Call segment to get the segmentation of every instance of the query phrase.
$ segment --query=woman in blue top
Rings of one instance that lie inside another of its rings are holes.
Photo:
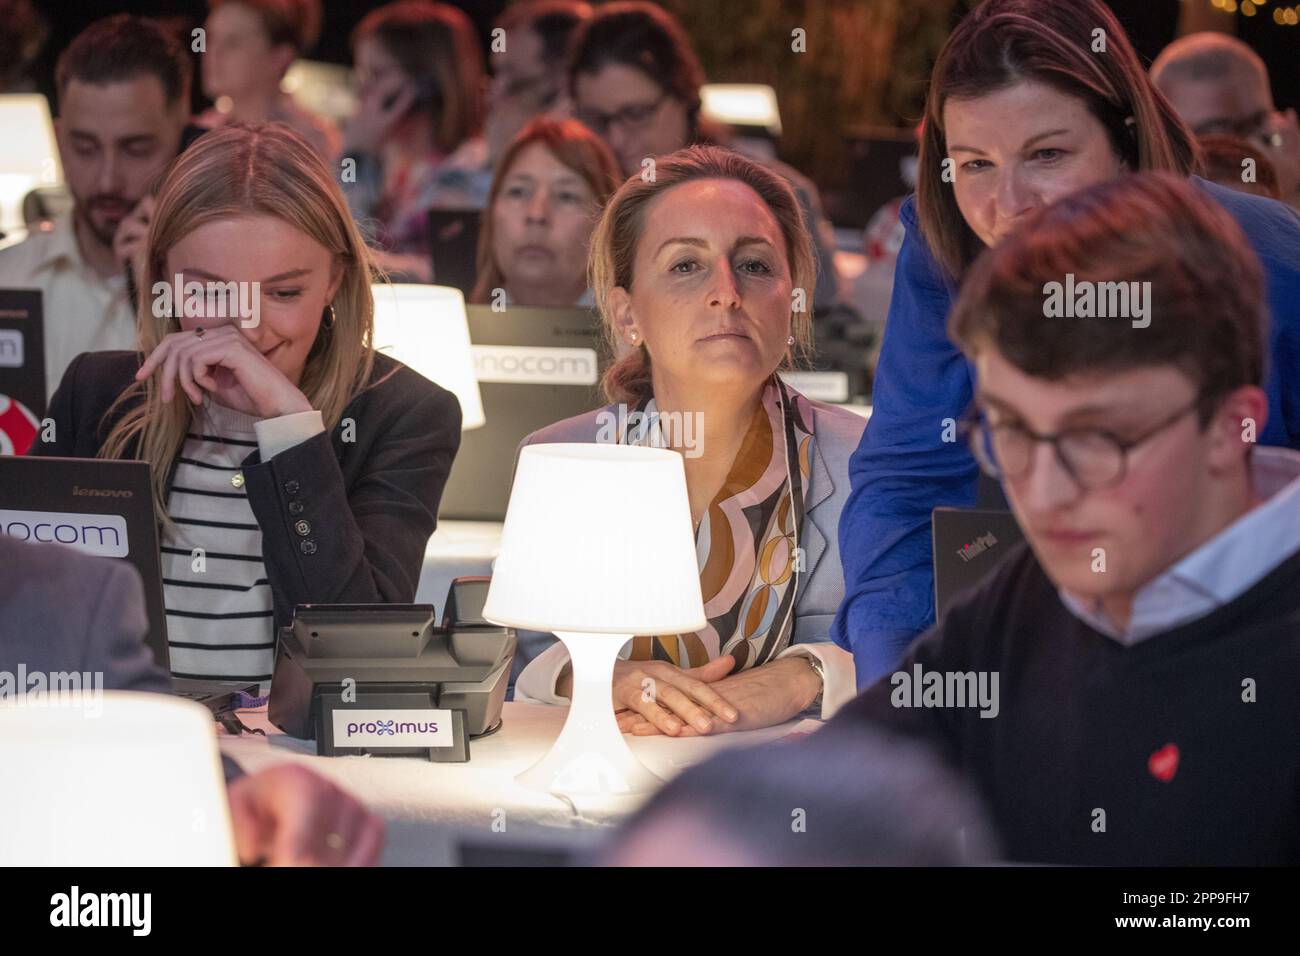
[[[1257,441],[1300,448],[1300,217],[1279,202],[1229,190],[1196,177],[1198,155],[1191,134],[1147,77],[1122,27],[1100,0],[1045,4],[1034,0],[986,0],[958,25],[936,61],[926,107],[916,193],[900,210],[907,234],[897,261],[894,290],[875,382],[873,415],[850,465],[852,491],[841,518],[839,535],[847,594],[832,627],[832,639],[853,652],[860,688],[891,670],[913,638],[934,622],[930,518],[933,507],[974,505],[978,467],[955,427],[971,401],[973,369],[946,336],[946,321],[955,288],[977,252],[1012,232],[1027,212],[1079,189],[1139,168],[1190,175],[1194,184],[1225,207],[1243,228],[1266,272],[1271,315],[1268,420],[1259,426]]]

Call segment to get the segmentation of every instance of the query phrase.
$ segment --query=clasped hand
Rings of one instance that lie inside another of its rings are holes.
[[[312,406],[303,393],[250,342],[233,323],[206,329],[201,337],[193,330],[170,333],[145,360],[135,375],[139,382],[156,372],[162,401],[171,402],[178,385],[195,405],[201,404],[205,391],[220,405],[262,419],[311,410]]]
[[[614,668],[613,700],[620,731],[637,735],[695,736],[757,729],[785,722],[808,707],[820,689],[820,679],[807,663],[796,658],[777,660],[730,675],[735,662],[731,655],[724,655],[699,667],[684,669],[659,661],[619,661]]]

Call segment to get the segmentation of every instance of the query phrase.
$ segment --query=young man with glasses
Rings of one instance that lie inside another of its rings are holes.
[[[822,733],[853,734],[868,721],[928,740],[976,782],[990,807],[1012,861],[1108,865],[1300,863],[1300,453],[1253,443],[1269,407],[1262,382],[1267,334],[1258,261],[1230,216],[1185,183],[1159,174],[1136,173],[1106,182],[1044,209],[973,265],[950,319],[949,332],[977,369],[975,404],[967,429],[983,468],[1000,480],[1027,540],[915,643],[902,665],[844,708]],[[1045,316],[1046,289],[1069,276],[1077,290],[1085,283],[1146,282],[1149,324],[1120,317]],[[960,692],[974,685],[996,688],[994,708]]]

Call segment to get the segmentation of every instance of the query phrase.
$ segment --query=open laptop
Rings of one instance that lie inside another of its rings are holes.
[[[0,532],[23,540],[57,542],[94,555],[127,561],[138,571],[143,584],[148,627],[147,642],[158,664],[171,673],[157,530],[151,492],[149,467],[147,462],[45,457],[0,457]],[[242,689],[256,696],[257,683],[171,678],[176,694],[200,701],[213,708]]]
[[[468,297],[475,283],[477,271],[477,255],[481,218],[481,212],[477,210],[458,210],[432,209],[427,214],[427,224],[432,261],[434,281],[439,285],[458,288]]]
[[[38,436],[40,424],[46,406],[45,357],[43,338],[42,293],[32,289],[0,289],[0,455],[25,455]]]
[[[932,513],[932,535],[936,617],[941,618],[956,598],[963,592],[979,584],[1023,536],[1011,511],[980,509],[936,508]]]
[[[511,306],[499,312],[486,305],[469,305],[466,309],[486,424],[465,432],[440,504],[439,517],[448,519],[500,521],[504,518],[512,480],[516,452],[520,441],[534,430],[602,406],[598,382],[607,363],[598,318],[586,308],[542,309]]]

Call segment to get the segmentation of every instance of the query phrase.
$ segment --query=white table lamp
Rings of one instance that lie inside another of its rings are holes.
[[[633,635],[665,635],[697,631],[706,624],[682,457],[671,450],[612,444],[542,444],[522,448],[483,616],[494,624],[555,632],[570,654],[573,678],[572,702],[565,726],[548,754],[516,779],[528,786],[568,795],[636,793],[654,789],[662,782],[634,757],[618,730],[611,699],[612,670],[621,648]]]
[[[480,427],[486,422],[474,364],[463,295],[457,288],[429,285],[377,283],[372,286],[375,307],[374,322],[374,348],[400,361],[425,377],[455,394],[461,405],[463,430]]]
[[[0,134],[3,138],[4,149],[0,151],[0,230],[6,233],[23,228],[22,199],[30,190],[42,186],[54,186],[64,181],[48,103],[42,94],[0,94]]]
[[[237,863],[223,775],[211,713],[199,704],[160,694],[106,691],[72,706],[64,695],[42,703],[29,697],[0,706],[0,762],[6,780],[0,788],[0,866],[124,866],[233,865]]]

